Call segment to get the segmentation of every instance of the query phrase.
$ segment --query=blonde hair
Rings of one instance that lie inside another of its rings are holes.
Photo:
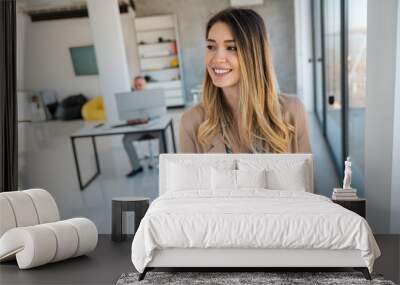
[[[222,89],[215,86],[206,69],[203,87],[203,99],[202,104],[206,111],[206,119],[199,127],[197,134],[198,140],[203,148],[209,147],[211,137],[222,130],[225,143],[231,147],[235,141],[246,147],[253,152],[264,152],[283,153],[288,152],[290,137],[294,131],[294,127],[284,121],[280,103],[277,94],[268,38],[264,23],[261,17],[251,9],[233,8],[221,11],[209,20],[206,29],[206,37],[214,23],[223,22],[229,26],[236,42],[240,73],[239,88],[239,102],[240,116],[239,121],[241,133],[235,136],[233,115],[223,97]]]

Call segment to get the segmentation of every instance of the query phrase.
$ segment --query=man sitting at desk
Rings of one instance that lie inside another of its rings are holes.
[[[143,171],[142,165],[141,167],[140,161],[135,148],[133,145],[133,141],[137,140],[146,139],[154,139],[154,136],[150,135],[130,134],[125,134],[123,137],[123,142],[124,148],[129,158],[132,168],[130,172],[125,175],[128,177],[132,177],[138,173]],[[132,91],[143,91],[146,87],[146,79],[140,75],[135,77],[132,83]],[[134,118],[132,120],[128,120],[127,123],[134,125],[140,123],[146,123],[145,121],[141,122],[142,119]]]

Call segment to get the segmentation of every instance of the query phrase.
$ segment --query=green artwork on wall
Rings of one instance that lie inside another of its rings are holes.
[[[71,56],[73,66],[74,70],[76,76],[93,75],[99,75],[98,68],[94,47],[95,46],[91,45],[89,46],[73,47],[69,48]]]

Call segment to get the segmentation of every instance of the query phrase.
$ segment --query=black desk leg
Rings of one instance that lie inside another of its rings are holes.
[[[71,143],[72,145],[74,158],[75,162],[75,167],[76,165],[78,179],[80,190],[84,190],[100,173],[99,158],[98,160],[97,146],[95,141],[95,137],[92,137],[92,143],[94,151],[96,166],[96,171],[94,175],[84,184],[83,184],[80,170],[78,158],[76,149],[75,140],[77,138],[71,138]]]
[[[176,149],[175,138],[174,131],[173,122],[171,119],[170,125],[171,129],[171,133],[173,146],[173,152],[176,153]]]
[[[73,152],[75,164],[77,172],[78,180],[81,191],[82,189],[82,182],[80,172],[79,164],[76,149],[75,140],[76,139],[71,137],[71,141]]]
[[[92,143],[94,151],[95,156],[96,168],[96,173],[100,174],[100,168],[98,156],[97,147],[96,141],[94,135],[92,138]]]
[[[168,152],[167,147],[166,138],[166,134],[165,136],[166,129],[164,129],[161,133],[162,139],[163,149],[163,153],[167,153]]]

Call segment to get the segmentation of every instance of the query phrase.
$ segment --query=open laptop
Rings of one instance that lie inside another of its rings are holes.
[[[166,107],[165,98],[163,89],[150,89],[148,90],[138,91],[118,93],[116,95],[116,101],[119,118],[120,122],[111,125],[112,128],[126,126],[130,125],[125,121],[136,119],[142,119],[147,118],[150,120],[164,116],[167,112]]]

